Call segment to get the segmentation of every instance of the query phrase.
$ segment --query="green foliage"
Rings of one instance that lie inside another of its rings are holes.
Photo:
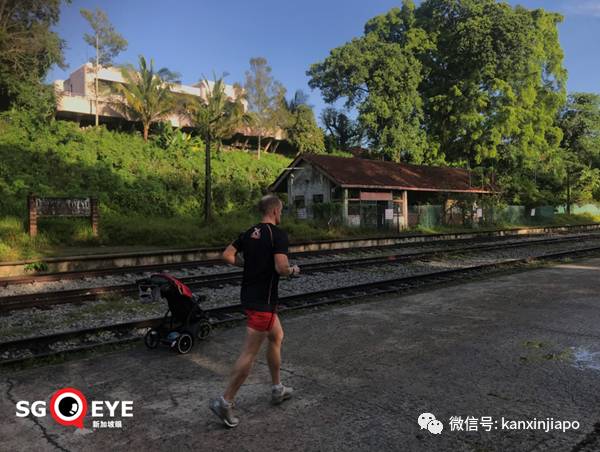
[[[249,123],[251,118],[245,113],[244,105],[245,95],[239,86],[234,86],[235,94],[233,101],[225,91],[225,83],[222,77],[210,83],[206,78],[201,82],[205,95],[204,99],[195,98],[189,106],[189,111],[194,127],[203,139],[207,141],[216,141],[220,142],[224,139],[230,138],[237,130],[240,127]]]
[[[393,160],[420,163],[426,158],[427,142],[422,125],[423,117],[423,101],[419,91],[423,69],[419,54],[432,47],[431,41],[423,30],[411,27],[414,20],[414,5],[406,1],[402,9],[394,8],[388,14],[372,19],[366,24],[363,36],[333,50],[323,62],[312,65],[307,73],[311,78],[309,85],[313,88],[320,88],[327,103],[346,98],[345,107],[358,109],[358,120],[364,130],[372,148]]]
[[[12,261],[22,259],[40,259],[48,256],[82,254],[82,248],[87,252],[125,251],[131,249],[140,250],[140,247],[194,247],[225,246],[246,229],[260,220],[254,203],[245,207],[238,207],[233,211],[217,215],[209,225],[200,225],[196,218],[185,216],[168,218],[136,214],[117,214],[108,212],[101,217],[100,238],[92,240],[76,232],[87,229],[81,224],[73,226],[73,219],[61,220],[47,220],[36,238],[31,238],[24,232],[22,220],[12,217],[0,218],[0,261]],[[298,221],[284,215],[282,226],[288,233],[292,242],[358,236],[387,235],[386,231],[375,231],[357,228],[350,228],[335,224],[328,225],[322,221]]]
[[[334,149],[332,149],[328,151],[328,154],[332,156],[335,156],[347,158],[352,158],[354,157],[352,153],[345,151]]]
[[[143,128],[143,138],[147,141],[150,126],[166,116],[174,107],[174,101],[171,91],[171,85],[161,78],[160,74],[164,69],[160,70],[157,74],[154,70],[154,65],[151,59],[149,67],[144,57],[139,55],[139,69],[135,69],[129,65],[120,70],[126,83],[116,86],[123,97],[123,103],[119,105],[126,118],[133,121],[141,121]]]
[[[256,57],[250,59],[250,70],[245,72],[246,77],[244,88],[247,98],[249,111],[252,117],[253,130],[258,134],[258,155],[260,159],[261,143],[262,137],[274,132],[280,125],[282,121],[281,114],[281,101],[285,96],[285,89],[281,83],[275,80],[271,74],[272,70],[264,57]]]
[[[114,29],[105,12],[99,9],[93,11],[83,8],[79,12],[88,22],[93,31],[93,34],[84,33],[84,41],[96,50],[96,56],[90,58],[90,62],[104,66],[110,65],[115,57],[121,52],[127,49],[128,42]]]
[[[307,105],[300,105],[290,112],[291,121],[287,130],[289,142],[296,147],[299,152],[323,153],[325,149],[323,132],[318,126],[312,108]]]
[[[429,72],[422,82],[428,129],[439,144],[447,161],[470,163],[472,167],[487,159],[496,159],[503,154],[522,161],[528,167],[558,144],[561,135],[554,125],[555,114],[564,102],[566,73],[562,65],[563,55],[558,38],[557,24],[562,21],[562,16],[539,9],[530,10],[494,0],[473,1],[441,0],[426,0],[417,10],[417,22],[435,41],[435,49],[424,57]]]
[[[327,133],[325,138],[326,142],[326,148],[328,152],[334,149],[346,150],[351,147],[360,145],[363,139],[364,132],[359,122],[351,119],[344,113],[332,107],[326,107],[321,114],[321,120]]]
[[[72,196],[91,195],[99,198],[102,219],[108,214],[128,215],[133,212],[150,217],[199,217],[203,209],[204,173],[204,152],[198,139],[186,139],[184,143],[162,147],[155,141],[144,142],[140,136],[108,131],[104,127],[81,129],[74,122],[56,121],[31,134],[21,126],[23,115],[4,114],[0,120],[0,215],[15,215],[25,219],[27,194],[32,191],[42,196]],[[259,162],[250,155],[242,152],[223,152],[213,160],[214,208],[217,214],[253,203],[288,164],[290,160],[279,155],[271,155]]]
[[[600,215],[595,216],[589,213],[584,213],[580,214],[561,214],[555,215],[554,223],[557,225],[562,225],[585,224],[596,223],[600,222]]]
[[[567,203],[583,203],[595,200],[600,200],[600,95],[591,93],[574,93],[568,96],[568,102],[562,110],[557,123],[562,128],[563,136],[561,144],[563,165],[560,175],[560,183],[556,188],[563,194],[562,199]],[[565,199],[568,191],[569,199]]]
[[[201,150],[203,146],[203,140],[198,136],[193,136],[189,133],[183,132],[181,129],[173,127],[170,122],[161,122],[156,125],[155,130],[156,135],[153,138],[156,145],[165,150],[176,154],[178,153],[191,151],[195,152]]]
[[[113,60],[119,53],[127,48],[127,41],[117,32],[109,21],[107,15],[102,10],[98,9],[94,12],[82,8],[80,11],[81,15],[87,20],[93,31],[93,34],[84,34],[84,41],[95,49],[95,56],[90,58],[90,62],[94,63],[94,71],[96,75],[94,84],[95,102],[95,125],[99,126],[99,106],[98,99],[100,94],[100,90],[98,74],[101,66],[108,66],[113,64]],[[144,131],[144,136],[147,137],[147,129],[145,126]]]
[[[0,217],[0,261],[13,261],[32,258],[38,256],[39,250],[47,248],[51,244],[48,236],[44,231],[31,239],[26,232],[26,223],[23,218],[1,214]]]
[[[27,272],[44,272],[48,270],[48,265],[44,262],[34,262],[24,266],[24,270]]]
[[[339,225],[343,224],[343,205],[338,202],[332,202],[328,203],[321,203],[313,204],[312,207],[313,216],[316,221],[323,223],[329,226]]]
[[[50,67],[55,64],[64,67],[63,52],[65,44],[51,28],[58,23],[60,11],[61,0],[3,0],[0,4],[0,110],[5,110],[12,107],[33,107],[41,111],[41,116],[46,117],[48,113],[46,99],[48,93],[42,83]],[[44,97],[39,109],[36,105],[36,98],[40,93]]]
[[[205,99],[197,99],[191,104],[190,114],[195,128],[206,142],[205,159],[205,222],[209,221],[212,215],[212,208],[211,143],[215,142],[220,146],[222,140],[231,137],[241,125],[250,121],[249,117],[245,112],[243,101],[245,99],[242,90],[236,85],[233,101],[225,92],[225,84],[222,77],[212,84],[206,79],[202,82],[205,95]]]
[[[370,147],[397,161],[443,164],[473,168],[481,167],[490,179],[492,171],[504,190],[506,199],[528,203],[557,202],[551,188],[560,180],[560,144],[562,133],[555,121],[558,111],[564,103],[566,74],[557,28],[563,17],[540,9],[530,10],[494,0],[425,0],[417,7],[409,0],[404,0],[402,8],[395,8],[366,22],[363,35],[333,50],[323,62],[313,64],[308,72],[311,87],[320,88],[327,103],[345,99],[347,108],[356,108],[359,122],[365,129]]]

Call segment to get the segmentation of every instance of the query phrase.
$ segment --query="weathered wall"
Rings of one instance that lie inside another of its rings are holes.
[[[331,190],[333,185],[330,180],[319,171],[315,169],[308,162],[303,162],[296,168],[300,168],[291,172],[288,181],[288,202],[292,208],[294,205],[294,201],[297,196],[304,196],[305,204],[309,216],[313,200],[313,195],[323,195],[323,203],[331,202]]]

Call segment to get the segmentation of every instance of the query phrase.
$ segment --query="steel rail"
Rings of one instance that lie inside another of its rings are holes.
[[[523,242],[518,242],[484,245],[471,245],[459,248],[440,249],[421,252],[397,254],[388,254],[380,256],[355,258],[324,262],[303,264],[302,269],[303,273],[311,273],[342,269],[357,266],[368,266],[397,263],[429,258],[441,255],[469,252],[489,251],[560,243],[567,243],[575,241],[600,239],[600,234],[591,234],[584,236],[551,238],[530,240]],[[28,294],[0,297],[0,312],[37,307],[42,308],[57,304],[76,303],[95,300],[102,295],[111,295],[132,296],[137,295],[137,284],[121,285]],[[206,287],[217,287],[227,284],[240,283],[242,276],[241,270],[221,273],[180,278],[180,280],[194,289]]]
[[[586,224],[584,225],[575,225],[536,227],[503,229],[491,231],[480,231],[432,234],[427,235],[419,234],[411,234],[403,236],[350,238],[342,240],[323,240],[292,245],[300,247],[318,247],[324,244],[356,243],[366,241],[407,240],[409,242],[383,245],[370,245],[311,250],[291,253],[293,257],[312,255],[340,254],[346,252],[352,252],[358,249],[364,250],[392,248],[416,243],[427,246],[468,241],[472,242],[514,239],[550,234],[554,231],[565,232],[581,230],[587,231],[593,228],[600,228],[599,224]],[[156,264],[109,268],[90,270],[68,271],[25,276],[0,277],[0,287],[12,285],[87,278],[134,273],[140,273],[180,268],[209,266],[223,264],[219,259],[206,259]],[[170,253],[189,253],[199,250],[191,249],[189,250],[175,250]],[[207,248],[206,251],[217,252],[221,248]],[[537,231],[541,229],[549,232],[529,233],[526,231]],[[93,255],[80,258],[81,259],[94,259]],[[163,255],[169,253],[165,251],[156,255]]]
[[[279,301],[279,312],[283,312],[316,307],[359,299],[363,299],[368,296],[378,296],[396,293],[400,291],[406,292],[425,287],[435,288],[467,279],[473,279],[533,263],[583,256],[600,254],[600,246],[544,254],[515,259],[508,259],[497,262],[396,278],[374,282],[281,297]],[[123,323],[63,332],[8,341],[0,343],[0,355],[11,351],[28,350],[31,355],[0,360],[0,365],[13,364],[17,362],[63,354],[81,350],[87,350],[102,346],[134,341],[142,337],[131,337],[131,331],[156,326],[164,319],[159,317]],[[240,321],[245,318],[240,304],[206,310],[211,322],[215,326]],[[83,340],[84,344],[67,350],[53,350],[52,346],[70,340]],[[102,333],[108,333],[120,336],[117,340],[105,341],[95,344],[85,343]]]

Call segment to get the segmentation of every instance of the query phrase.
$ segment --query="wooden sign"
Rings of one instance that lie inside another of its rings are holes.
[[[35,203],[36,212],[38,217],[45,216],[60,216],[83,217],[87,217],[91,215],[91,198],[36,198]]]
[[[99,216],[97,199],[88,197],[84,198],[58,198],[54,197],[46,198],[38,197],[31,193],[28,197],[29,223],[29,236],[37,236],[37,219],[40,217],[89,217],[90,219],[94,237],[98,235],[98,226]]]

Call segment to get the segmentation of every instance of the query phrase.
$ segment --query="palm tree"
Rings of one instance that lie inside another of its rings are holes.
[[[230,138],[242,124],[247,123],[251,120],[245,111],[243,90],[237,84],[234,88],[235,92],[233,98],[229,97],[225,91],[225,84],[222,77],[214,82],[210,82],[206,79],[201,81],[201,87],[204,91],[204,99],[200,98],[195,100],[189,107],[189,112],[194,126],[205,142],[206,149],[205,160],[205,221],[209,223],[211,216],[211,159],[210,152],[212,142],[216,142],[220,145],[223,139]]]
[[[118,85],[118,89],[124,98],[121,108],[128,119],[142,122],[144,141],[147,141],[150,125],[160,120],[173,109],[174,105],[170,82],[175,81],[178,75],[164,68],[155,73],[153,60],[151,58],[149,68],[144,57],[140,55],[139,60],[139,69],[135,70],[132,66],[126,66],[121,71],[126,83]]]
[[[293,114],[297,112],[300,106],[304,105],[313,108],[308,102],[309,96],[303,90],[299,89],[294,93],[294,96],[288,101],[284,98],[283,100],[288,111]]]

